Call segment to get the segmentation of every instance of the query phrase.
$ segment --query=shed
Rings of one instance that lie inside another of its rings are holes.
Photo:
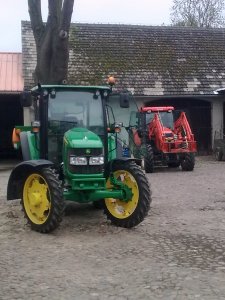
[[[7,53],[3,52],[5,53],[0,53],[0,103],[1,107],[0,112],[0,158],[5,158],[13,157],[17,154],[14,150],[12,146],[12,131],[15,125],[23,125],[23,111],[20,104],[20,94],[24,86],[22,74],[22,53]]]
[[[198,142],[198,148],[200,153],[209,153],[212,147],[214,131],[224,132],[224,96],[214,94],[215,90],[225,86],[225,29],[192,28],[182,27],[124,25],[102,24],[72,24],[70,34],[69,83],[86,85],[105,84],[108,75],[114,75],[117,80],[117,89],[129,89],[134,95],[138,105],[173,105],[177,108],[186,110],[191,126]],[[22,36],[23,70],[26,89],[33,85],[32,73],[36,64],[36,50],[30,22],[22,22]]]

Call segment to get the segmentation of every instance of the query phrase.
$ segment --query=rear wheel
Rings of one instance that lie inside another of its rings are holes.
[[[195,157],[193,153],[186,153],[183,159],[181,159],[181,166],[183,171],[193,171],[195,164]]]
[[[153,150],[150,144],[146,144],[146,148],[144,156],[144,166],[146,173],[153,173],[154,167],[154,157]]]
[[[32,159],[31,158],[31,157],[29,145],[28,139],[27,132],[21,132],[20,135],[21,148],[22,152],[23,159],[24,161]]]
[[[130,228],[135,226],[142,222],[147,215],[150,208],[151,198],[151,194],[149,185],[147,179],[144,174],[140,167],[133,162],[126,162],[119,165],[114,165],[113,170],[114,176],[124,184],[128,186],[132,191],[132,198],[128,201],[118,200],[120,199],[109,198],[105,199],[104,206],[104,212],[109,220],[115,225],[121,227]],[[107,186],[109,189],[113,187],[110,182],[110,178],[107,181]]]
[[[141,159],[142,157],[141,151],[141,147],[139,147],[135,145],[134,146],[133,151],[132,152],[134,153],[132,153],[134,157],[134,158]]]
[[[64,204],[61,183],[53,169],[49,168],[44,168],[33,173],[29,173],[24,182],[22,200],[22,204],[25,215],[32,229],[39,232],[43,233],[47,233],[52,231],[58,227],[62,219]]]
[[[223,151],[222,153],[221,149],[216,149],[215,154],[215,159],[218,161],[222,161],[223,155]]]

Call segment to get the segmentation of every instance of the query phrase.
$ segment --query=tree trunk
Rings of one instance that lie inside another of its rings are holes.
[[[31,23],[36,45],[37,57],[37,63],[34,76],[35,83],[48,84],[61,84],[67,81],[69,53],[69,29],[73,10],[74,0],[48,0],[49,10],[48,18],[46,23],[43,23],[41,13],[41,0],[28,0],[29,11]]]

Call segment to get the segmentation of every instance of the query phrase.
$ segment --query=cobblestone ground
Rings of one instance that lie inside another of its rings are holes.
[[[148,175],[153,194],[152,210],[145,221],[134,229],[128,230],[114,227],[108,224],[101,211],[94,210],[91,205],[70,205],[70,214],[65,217],[60,228],[52,234],[44,235],[31,231],[26,224],[18,202],[6,202],[5,195],[9,171],[1,171],[0,214],[0,299],[105,299],[109,300],[116,299],[202,299],[225,299],[225,162],[215,162],[211,157],[197,158],[195,171],[191,172],[183,172],[179,170],[158,169],[155,173]]]

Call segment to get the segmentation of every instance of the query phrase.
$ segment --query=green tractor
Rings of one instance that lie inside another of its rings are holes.
[[[18,126],[14,129],[13,136],[14,147],[22,149],[23,161],[12,170],[8,183],[7,200],[21,199],[22,207],[29,224],[33,230],[43,233],[51,232],[58,227],[64,214],[66,200],[85,203],[101,204],[108,219],[116,226],[130,228],[139,224],[146,216],[150,208],[151,194],[148,182],[140,166],[140,160],[118,155],[118,134],[123,123],[116,123],[111,104],[112,86],[93,86],[49,85],[38,86],[21,94],[21,103],[23,107],[33,107],[34,120],[30,126]],[[117,93],[119,106],[129,118],[129,108],[131,96],[128,92]]]

